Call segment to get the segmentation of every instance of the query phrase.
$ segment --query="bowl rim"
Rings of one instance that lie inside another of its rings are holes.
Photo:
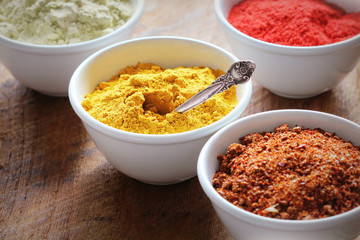
[[[229,114],[217,121],[204,127],[184,132],[167,134],[146,134],[129,132],[111,127],[97,120],[91,116],[85,111],[77,97],[76,90],[76,86],[78,83],[78,77],[87,65],[100,55],[110,51],[115,48],[120,48],[130,44],[134,44],[145,41],[175,41],[193,43],[214,49],[220,53],[225,55],[234,61],[239,59],[226,50],[215,45],[201,40],[184,37],[172,36],[152,36],[148,37],[137,38],[124,41],[111,45],[92,54],[79,65],[71,77],[68,90],[68,94],[70,102],[74,110],[81,120],[89,126],[105,135],[109,136],[122,141],[149,144],[170,144],[194,140],[210,135],[227,124],[235,118],[247,108],[252,94],[252,79],[241,86],[242,88],[241,98],[237,105]]]
[[[52,45],[46,45],[36,44],[15,40],[2,35],[0,35],[0,42],[7,45],[12,48],[20,50],[31,53],[54,54],[66,54],[69,52],[79,52],[84,51],[96,44],[100,44],[110,38],[116,35],[120,32],[126,31],[130,28],[135,25],[142,15],[144,10],[145,0],[132,0],[134,7],[134,11],[130,18],[122,25],[116,29],[112,32],[104,35],[97,38],[77,43],[72,44]]]
[[[317,55],[326,54],[340,50],[344,48],[353,47],[360,45],[360,33],[352,37],[342,41],[324,45],[312,46],[293,46],[270,43],[250,36],[238,30],[229,23],[225,17],[222,11],[222,7],[221,3],[225,0],[214,0],[213,5],[216,17],[225,30],[229,31],[234,35],[240,38],[255,47],[271,52],[282,54],[306,55]]]
[[[331,114],[319,111],[299,109],[284,109],[280,110],[272,110],[253,114],[237,120],[229,124],[218,131],[205,143],[199,155],[197,166],[197,171],[198,179],[203,190],[212,203],[214,205],[231,215],[238,220],[240,215],[242,221],[245,221],[255,225],[262,226],[262,227],[266,226],[273,229],[292,229],[296,230],[296,227],[301,227],[311,229],[316,229],[324,227],[324,223],[327,226],[333,226],[342,222],[344,218],[354,215],[360,216],[360,206],[346,212],[337,215],[319,219],[303,220],[292,220],[276,219],[255,214],[242,209],[234,205],[219,195],[213,187],[207,176],[208,176],[206,167],[209,158],[207,158],[207,152],[211,147],[219,136],[225,134],[233,127],[248,121],[254,121],[259,118],[266,118],[267,116],[285,113],[291,114],[298,113],[303,113],[339,120],[360,129],[360,125],[347,119]],[[263,128],[267,128],[266,124]]]

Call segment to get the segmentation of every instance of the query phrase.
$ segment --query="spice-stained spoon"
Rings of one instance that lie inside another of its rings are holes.
[[[230,88],[231,86],[248,82],[256,67],[255,63],[251,61],[237,61],[232,64],[226,73],[218,78],[214,81],[207,87],[192,97],[173,111],[180,113],[184,113],[197,106],[204,102],[214,95],[222,92]]]

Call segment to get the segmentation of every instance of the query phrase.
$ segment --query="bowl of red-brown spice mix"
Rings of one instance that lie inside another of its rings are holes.
[[[317,111],[288,109],[264,112],[245,117],[226,126],[211,137],[204,146],[199,156],[197,168],[198,177],[203,190],[209,198],[220,219],[231,235],[236,239],[315,239],[337,240],[342,239],[355,239],[360,233],[360,125],[346,119],[333,115]]]
[[[283,97],[296,98],[306,98],[318,95],[332,89],[352,71],[359,61],[360,55],[360,1],[320,0],[304,0],[300,1],[288,0],[214,0],[214,6],[215,12],[221,26],[235,55],[241,59],[252,58],[257,65],[257,69],[253,76],[253,80],[272,92]]]

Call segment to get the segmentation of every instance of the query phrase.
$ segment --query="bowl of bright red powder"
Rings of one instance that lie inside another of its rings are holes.
[[[253,59],[257,66],[257,70],[253,77],[254,81],[276,94],[284,97],[295,98],[305,98],[315,96],[332,89],[352,71],[358,63],[360,58],[360,1],[320,0],[304,0],[300,1],[288,0],[215,0],[214,7],[216,15],[236,56],[242,59]]]
[[[226,126],[213,135],[203,147],[198,158],[197,171],[201,187],[209,198],[220,219],[234,239],[319,240],[336,240],[355,239],[360,233],[360,125],[338,116],[316,111],[287,109],[259,113],[242,118]]]

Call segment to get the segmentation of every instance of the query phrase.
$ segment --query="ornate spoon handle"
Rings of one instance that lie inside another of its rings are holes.
[[[254,71],[256,66],[254,62],[250,61],[239,61],[233,63],[225,74],[216,79],[213,83],[192,97],[184,103],[174,110],[175,111],[180,113],[184,113],[189,110],[195,107],[204,102],[214,95],[222,92],[230,88],[231,86],[239,84],[243,84],[250,80],[250,78]]]

